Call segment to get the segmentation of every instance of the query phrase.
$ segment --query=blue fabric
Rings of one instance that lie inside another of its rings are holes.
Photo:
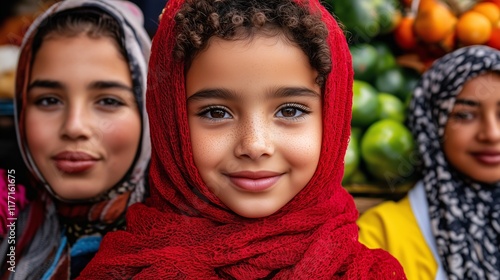
[[[55,268],[56,268],[59,261],[61,257],[62,253],[65,249],[67,244],[67,240],[66,233],[63,229],[62,235],[61,242],[53,262],[50,267],[45,273],[42,278],[42,280],[45,280],[50,279],[50,278],[54,272]]]
[[[444,272],[443,267],[441,263],[440,258],[437,252],[437,248],[434,237],[432,233],[428,208],[429,207],[427,202],[425,190],[422,181],[419,181],[416,185],[408,194],[412,211],[415,217],[426,242],[432,253],[437,265],[437,270],[435,280],[448,280]]]
[[[78,256],[96,252],[98,249],[100,245],[102,238],[101,236],[86,236],[88,237],[83,237],[77,240],[75,244],[72,246],[71,251],[71,258],[76,257]]]

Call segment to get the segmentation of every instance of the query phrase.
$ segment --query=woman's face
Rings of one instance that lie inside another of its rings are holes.
[[[108,190],[120,181],[131,166],[140,142],[141,128],[141,119],[132,90],[132,82],[128,64],[119,52],[112,39],[103,37],[95,39],[84,35],[69,38],[57,37],[45,39],[34,60],[30,78],[25,111],[25,128],[27,145],[35,163],[45,179],[59,196],[66,199],[86,199],[94,197]]]
[[[472,79],[465,84],[463,89],[457,97],[455,104],[450,114],[445,128],[443,146],[445,154],[449,162],[458,170],[473,179],[480,182],[487,183],[494,183],[500,181],[500,74],[489,73]]]
[[[194,161],[203,180],[211,191],[228,207],[241,216],[252,218],[268,216],[280,209],[305,187],[315,172],[320,155],[322,135],[321,88],[315,82],[318,73],[310,66],[308,58],[301,49],[276,37],[272,38],[258,36],[250,40],[228,41],[212,38],[208,48],[196,56],[186,76],[186,81],[188,116]]]

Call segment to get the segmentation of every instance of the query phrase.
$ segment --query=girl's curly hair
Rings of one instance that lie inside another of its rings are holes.
[[[329,47],[326,41],[328,31],[319,14],[313,14],[307,9],[308,5],[300,5],[291,0],[187,0],[175,16],[177,32],[175,51],[176,58],[184,60],[187,70],[197,53],[207,48],[210,38],[214,36],[227,40],[234,40],[247,39],[257,34],[262,34],[268,36],[280,36],[299,46],[308,57],[312,67],[318,71],[317,83],[322,86],[332,67]]]

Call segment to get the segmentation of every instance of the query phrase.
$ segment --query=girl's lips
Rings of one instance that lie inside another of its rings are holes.
[[[472,156],[479,162],[483,164],[490,165],[496,165],[500,164],[500,153],[473,153]]]
[[[88,170],[94,166],[97,162],[98,158],[84,152],[78,152],[64,151],[54,156],[53,159],[57,168],[62,172],[72,174],[84,172]]]
[[[266,190],[270,188],[281,178],[282,174],[278,174],[273,176],[256,178],[232,176],[230,175],[228,176],[231,182],[239,188],[246,191],[251,192],[261,192]]]

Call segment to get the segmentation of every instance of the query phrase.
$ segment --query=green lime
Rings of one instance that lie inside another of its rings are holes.
[[[387,43],[382,41],[375,41],[370,44],[377,50],[378,55],[377,60],[377,66],[376,68],[377,74],[387,71],[389,69],[395,68],[397,64],[396,59],[391,49]]]
[[[380,110],[379,102],[377,96],[377,91],[369,84],[365,82],[361,81],[355,80],[353,84],[353,96],[352,117],[351,124],[356,127],[360,127],[362,128],[367,127],[378,119]]]
[[[344,160],[344,178],[349,178],[349,177],[357,168],[359,164],[360,159],[359,148],[359,142],[357,137],[351,132],[350,140],[347,148]]]
[[[337,18],[341,25],[345,27],[349,33],[348,35],[354,42],[368,42],[380,33],[379,16],[374,5],[371,1],[363,0],[350,0],[348,1],[326,0],[328,6],[333,6],[333,13]]]
[[[376,4],[376,10],[379,16],[380,32],[382,34],[386,34],[392,32],[396,27],[399,23],[402,17],[401,13],[399,9],[399,5],[398,1],[383,0]]]
[[[377,51],[374,47],[368,44],[358,44],[350,47],[350,51],[352,56],[352,60],[354,73],[354,79],[366,81],[370,81],[374,78],[377,71],[378,60],[378,56]]]
[[[361,141],[361,155],[366,165],[368,171],[376,178],[383,180],[388,184],[394,186],[393,182],[401,182],[402,179],[411,177],[415,171],[413,160],[413,155],[415,147],[414,141],[411,133],[404,125],[396,121],[388,119],[378,121],[369,127],[365,133]]]
[[[401,68],[397,67],[395,68],[389,69],[377,75],[374,85],[375,85],[379,92],[384,92],[392,94],[398,96],[404,91],[405,81]]]
[[[357,140],[358,138],[358,142],[359,144],[359,139],[361,139],[363,132],[364,132],[362,128],[356,127],[351,127],[351,136],[356,138]]]
[[[359,169],[358,169],[354,171],[348,179],[347,183],[350,184],[368,184],[369,182],[365,174]]]
[[[416,87],[416,86],[420,79],[420,75],[416,70],[409,68],[402,68],[402,73],[404,77],[405,81],[403,88],[399,93],[398,96],[402,101],[406,101],[407,99],[413,95],[413,92]]]
[[[393,95],[386,93],[378,93],[378,97],[380,105],[380,110],[379,119],[391,119],[403,123],[405,119],[406,112],[405,111],[405,106],[401,100],[397,97]]]

